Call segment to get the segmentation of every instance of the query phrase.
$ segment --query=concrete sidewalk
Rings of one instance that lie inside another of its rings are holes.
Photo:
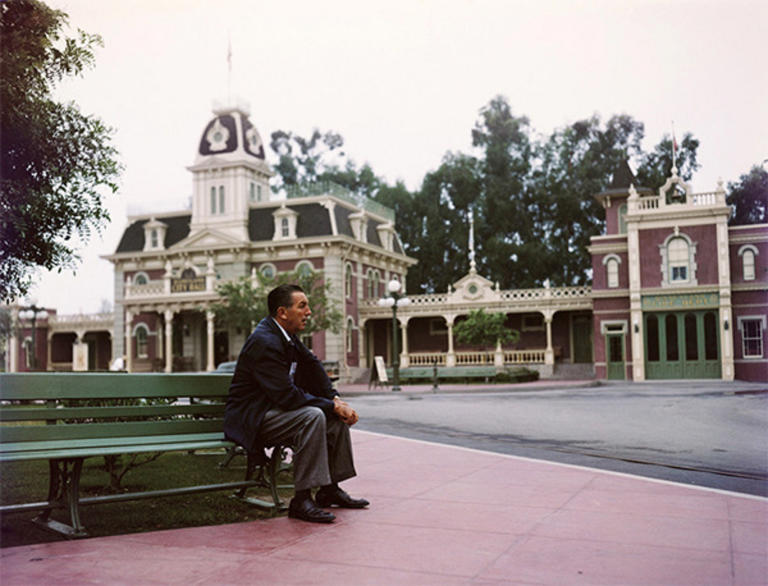
[[[351,494],[368,497],[373,503],[367,511],[338,511],[336,523],[324,527],[283,518],[253,522],[34,545],[0,550],[2,584],[500,584],[574,584],[753,585],[768,584],[768,500],[533,460],[353,431],[359,477],[344,484]]]

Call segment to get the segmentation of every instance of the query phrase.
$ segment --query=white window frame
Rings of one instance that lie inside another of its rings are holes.
[[[666,238],[663,243],[659,245],[661,260],[661,272],[662,274],[661,287],[676,287],[697,285],[697,268],[696,257],[697,243],[692,241],[690,237],[675,228],[675,231]],[[669,259],[669,246],[671,242],[678,238],[686,242],[688,249],[688,259],[686,275],[686,280],[672,280],[672,268]]]
[[[345,283],[345,297],[350,300],[352,296],[352,285],[353,269],[351,263],[346,263],[345,268],[345,277],[344,275]]]
[[[143,271],[139,271],[133,275],[132,281],[134,285],[144,285],[149,283],[150,279],[147,273]],[[139,280],[141,278],[145,279],[143,283],[140,283]]]
[[[759,359],[763,358],[765,354],[764,337],[764,333],[766,329],[766,323],[768,318],[764,315],[749,315],[745,316],[739,316],[737,319],[737,325],[738,329],[741,333],[742,343],[742,358],[747,359]],[[759,324],[760,332],[758,338],[751,338],[747,339],[744,334],[745,334],[744,322],[748,321],[755,321]],[[747,340],[758,340],[760,353],[758,354],[747,354]]]
[[[223,215],[226,211],[225,201],[226,199],[225,193],[225,189],[224,185],[219,185],[219,209],[218,213]]]
[[[756,258],[759,253],[757,247],[751,244],[745,244],[738,249],[738,254],[742,259],[742,279],[745,281],[755,280],[756,274]],[[750,258],[751,260],[750,272],[748,272],[748,268],[747,259]]]
[[[356,330],[357,329],[354,320],[351,316],[348,316],[346,321],[345,352],[349,354],[352,353],[353,349],[354,338],[353,337]]]
[[[308,267],[309,271],[314,272],[314,266],[311,261],[307,260],[302,260],[296,264],[294,271],[299,274],[303,267]]]
[[[276,266],[271,263],[264,263],[259,266],[258,270],[261,275],[268,279],[273,279],[277,276],[278,272]],[[264,274],[265,269],[271,269],[273,275],[269,276]]]
[[[148,344],[150,332],[149,328],[143,321],[134,326],[133,330],[133,334],[136,339],[136,352],[138,358],[148,358]],[[144,346],[142,353],[142,342],[139,335],[139,331],[144,332],[143,344]]]
[[[603,258],[602,262],[606,269],[606,283],[608,288],[618,288],[620,283],[619,270],[621,259],[617,254],[609,254]],[[612,281],[611,276],[611,266],[615,267],[615,281]]]

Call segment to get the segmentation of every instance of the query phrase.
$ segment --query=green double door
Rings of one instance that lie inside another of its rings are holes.
[[[645,350],[645,370],[647,379],[678,379],[721,378],[721,365],[717,310],[706,311],[670,312],[654,312],[644,314]]]

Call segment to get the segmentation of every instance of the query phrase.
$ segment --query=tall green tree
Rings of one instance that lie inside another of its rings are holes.
[[[268,315],[267,296],[270,290],[281,284],[290,283],[299,285],[307,295],[312,313],[302,334],[311,334],[315,332],[329,330],[335,333],[340,331],[343,320],[343,315],[331,298],[330,284],[325,281],[321,273],[314,271],[301,269],[293,272],[278,273],[274,278],[268,278],[258,272],[255,284],[247,275],[237,280],[224,282],[216,287],[221,300],[211,306],[218,322],[223,325],[250,330],[262,319]]]
[[[762,166],[754,165],[748,173],[741,175],[738,181],[728,184],[727,203],[732,206],[733,212],[728,224],[733,225],[756,224],[768,222],[768,173]]]
[[[74,38],[65,37],[62,31],[67,22],[67,15],[35,0],[14,0],[0,3],[0,98],[0,135],[2,142],[0,165],[0,298],[8,300],[25,294],[30,286],[34,267],[59,270],[76,267],[79,258],[71,239],[76,235],[86,242],[94,230],[99,231],[110,218],[104,204],[105,194],[116,191],[120,166],[116,159],[117,152],[111,141],[112,131],[97,118],[83,114],[74,103],[60,103],[53,99],[52,91],[56,83],[67,77],[80,74],[94,63],[94,49],[103,43],[99,36],[78,30]]]

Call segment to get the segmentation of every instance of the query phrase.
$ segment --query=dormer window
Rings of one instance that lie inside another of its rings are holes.
[[[296,228],[298,213],[287,207],[284,204],[272,213],[275,223],[273,240],[287,240],[297,238]]]
[[[367,231],[368,219],[364,212],[360,211],[350,215],[349,218],[353,234],[356,240],[363,242],[367,242]]]
[[[144,224],[144,236],[145,238],[144,251],[163,250],[166,232],[168,225],[153,218]]]

